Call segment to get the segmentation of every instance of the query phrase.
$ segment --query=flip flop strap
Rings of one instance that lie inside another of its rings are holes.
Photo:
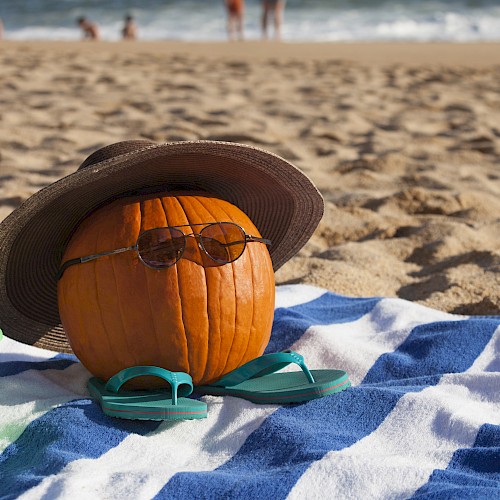
[[[124,383],[132,379],[141,376],[155,376],[161,378],[169,383],[172,389],[172,404],[176,406],[178,394],[181,397],[190,395],[193,390],[192,378],[189,374],[182,372],[172,372],[163,368],[152,366],[135,366],[122,370],[109,379],[105,386],[106,391],[117,393]]]
[[[222,387],[229,387],[237,385],[249,379],[264,376],[278,371],[292,363],[298,364],[303,371],[310,383],[314,383],[314,379],[311,373],[305,364],[303,356],[291,350],[287,350],[282,352],[267,354],[250,361],[210,385]]]

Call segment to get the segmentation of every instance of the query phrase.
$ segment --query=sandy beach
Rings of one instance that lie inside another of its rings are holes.
[[[271,151],[294,163],[315,182],[327,203],[324,217],[310,242],[276,274],[276,283],[308,283],[350,296],[396,296],[449,312],[476,315],[500,313],[500,44],[361,43],[357,44],[219,43],[135,42],[28,42],[2,41],[0,45],[0,221],[35,191],[74,171],[89,154],[104,145],[127,139],[145,138],[160,142],[205,139],[246,143]]]

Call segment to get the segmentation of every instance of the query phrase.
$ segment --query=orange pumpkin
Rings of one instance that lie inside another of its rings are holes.
[[[241,257],[234,262],[221,266],[207,265],[206,258],[194,239],[189,237],[184,256],[171,268],[156,270],[144,266],[134,250],[100,258],[87,263],[70,266],[64,273],[58,285],[58,297],[60,316],[71,347],[78,358],[93,375],[106,380],[124,368],[137,365],[155,365],[174,371],[183,371],[192,375],[194,385],[210,383],[246,362],[262,354],[269,341],[274,311],[274,275],[269,252],[263,243],[249,242]],[[234,205],[211,195],[179,193],[119,199],[101,208],[86,218],[73,234],[62,261],[134,245],[140,233],[156,227],[229,221],[237,223],[253,236],[261,235],[247,216]],[[191,232],[199,233],[199,227],[193,227]]]

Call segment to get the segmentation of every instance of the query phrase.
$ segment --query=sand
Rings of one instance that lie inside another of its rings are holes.
[[[237,43],[111,42],[5,42],[0,43],[0,221],[35,191],[74,171],[87,155],[102,146],[125,139],[146,138],[161,142],[200,139],[233,141],[258,146],[283,156],[304,171],[319,188],[326,202],[325,216],[309,243],[275,275],[277,283],[309,283],[344,295],[400,297],[449,312],[464,314],[500,314],[500,45],[494,44],[298,44],[251,42]]]

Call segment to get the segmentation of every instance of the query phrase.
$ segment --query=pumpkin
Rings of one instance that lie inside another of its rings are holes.
[[[199,248],[195,238],[188,237],[184,255],[174,266],[160,270],[148,268],[140,260],[136,251],[128,251],[68,267],[58,283],[58,301],[61,320],[71,346],[76,356],[93,375],[106,380],[124,368],[139,365],[151,365],[189,373],[195,385],[212,383],[230,371],[262,354],[269,341],[274,312],[274,276],[271,259],[266,244],[250,241],[240,258],[231,263],[220,266],[214,265]],[[177,192],[164,195],[139,196],[119,199],[93,212],[79,225],[67,245],[63,261],[134,245],[142,232],[157,227],[229,221],[239,224],[250,235],[261,236],[251,220],[237,207],[212,195]],[[143,377],[135,388],[154,386],[158,383]],[[200,228],[195,226],[186,233],[198,233]]]

